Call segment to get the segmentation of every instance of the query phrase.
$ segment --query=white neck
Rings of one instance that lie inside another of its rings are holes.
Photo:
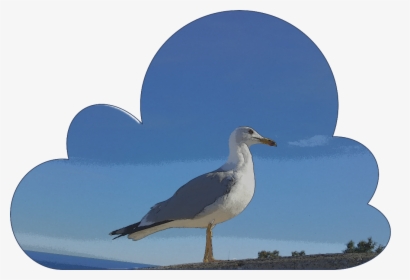
[[[253,167],[252,155],[251,154],[249,148],[245,143],[242,143],[238,144],[231,136],[229,143],[229,149],[230,151],[229,156],[227,162],[220,168],[226,171],[228,170],[241,169],[245,167]]]

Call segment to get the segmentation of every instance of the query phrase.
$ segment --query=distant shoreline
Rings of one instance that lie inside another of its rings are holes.
[[[155,265],[138,263],[111,260],[88,257],[83,257],[68,255],[42,252],[38,251],[24,250],[28,257],[38,264],[48,268],[60,270],[126,270],[144,267],[155,267]]]
[[[379,254],[375,253],[339,253],[337,254],[323,254],[309,255],[294,257],[280,257],[272,259],[254,259],[232,260],[225,260],[212,263],[195,263],[165,266],[138,268],[145,270],[147,269],[164,270],[235,270],[239,269],[246,270],[333,270],[351,268],[366,263],[374,258]]]

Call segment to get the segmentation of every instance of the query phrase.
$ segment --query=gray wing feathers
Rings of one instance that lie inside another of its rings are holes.
[[[212,204],[220,197],[228,193],[234,183],[233,179],[224,172],[218,172],[218,170],[213,172],[205,174],[195,178],[179,188],[173,196],[167,200],[154,205],[146,216],[147,220],[151,222],[158,222],[168,220],[193,219],[198,214],[207,206]]]

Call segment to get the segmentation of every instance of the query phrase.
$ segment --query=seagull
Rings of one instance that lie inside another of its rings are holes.
[[[206,263],[216,261],[213,256],[212,239],[212,229],[218,224],[233,218],[242,212],[250,202],[254,194],[255,184],[254,171],[252,157],[249,146],[260,143],[277,147],[276,141],[263,137],[251,127],[238,127],[231,134],[229,140],[229,156],[227,162],[214,171],[198,176],[179,188],[171,198],[155,204],[145,216],[137,223],[112,231],[109,235],[117,235],[113,239],[128,235],[129,239],[136,241],[156,232],[171,228],[206,228],[206,243],[203,261]]]

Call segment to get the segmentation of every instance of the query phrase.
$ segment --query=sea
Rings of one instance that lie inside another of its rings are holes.
[[[127,262],[116,261],[93,258],[73,256],[58,254],[47,253],[34,251],[29,251],[25,250],[24,252],[33,260],[39,264],[52,269],[67,270],[127,270],[139,268],[151,267],[155,267],[155,265]]]

